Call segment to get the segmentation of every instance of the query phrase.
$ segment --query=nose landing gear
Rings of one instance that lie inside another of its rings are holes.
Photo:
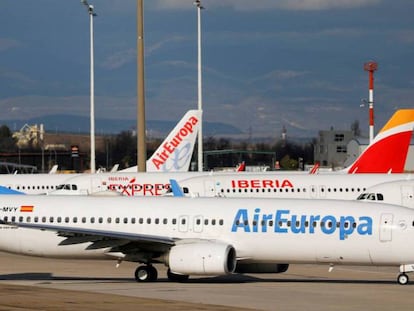
[[[414,271],[414,264],[406,264],[400,266],[400,273],[397,278],[397,282],[401,285],[405,285],[408,284],[409,280],[407,273],[412,272]]]

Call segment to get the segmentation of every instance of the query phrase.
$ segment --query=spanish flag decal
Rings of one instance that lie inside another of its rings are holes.
[[[20,212],[33,212],[34,206],[30,205],[24,205],[20,207]]]

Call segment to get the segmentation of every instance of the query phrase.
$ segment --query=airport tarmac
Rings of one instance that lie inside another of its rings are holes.
[[[137,264],[125,262],[116,269],[114,261],[71,260],[38,258],[0,253],[0,310],[112,310],[116,309],[129,310],[239,310],[247,309],[264,310],[386,310],[394,309],[403,310],[412,310],[414,301],[414,281],[402,287],[396,283],[398,267],[355,267],[337,266],[332,272],[328,272],[329,266],[307,265],[292,265],[285,274],[257,274],[199,278],[193,277],[186,283],[172,283],[167,280],[165,267],[159,264],[159,281],[154,283],[137,283],[132,277]]]

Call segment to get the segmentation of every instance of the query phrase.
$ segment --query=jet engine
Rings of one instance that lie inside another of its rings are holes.
[[[227,244],[205,241],[207,242],[197,242],[193,243],[179,244],[171,248],[167,258],[167,264],[172,272],[174,273],[186,275],[206,275],[204,274],[221,275],[228,274],[234,272],[236,265],[236,253],[233,246]]]

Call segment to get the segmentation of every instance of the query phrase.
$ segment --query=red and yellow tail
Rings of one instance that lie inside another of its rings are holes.
[[[367,148],[351,166],[346,169],[347,173],[403,173],[414,126],[414,109],[403,109],[395,112],[391,118],[381,130]]]

